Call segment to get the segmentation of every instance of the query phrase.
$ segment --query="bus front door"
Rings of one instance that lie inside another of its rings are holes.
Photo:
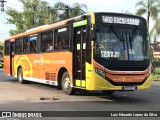
[[[11,40],[10,43],[10,75],[12,76],[13,75],[14,63],[14,44],[15,44],[14,40]]]
[[[76,28],[74,34],[74,38],[73,42],[74,48],[73,46],[74,55],[73,60],[74,66],[73,71],[74,69],[74,79],[76,80],[74,84],[76,86],[81,87],[85,87],[85,82],[86,76],[85,69],[86,65],[85,67],[86,55],[86,27],[82,28]]]

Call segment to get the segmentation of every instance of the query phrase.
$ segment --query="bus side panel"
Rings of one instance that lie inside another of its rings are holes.
[[[36,55],[15,55],[14,58],[14,69],[15,75],[17,75],[18,67],[22,67],[23,71],[23,75],[24,77],[28,77],[32,78],[33,76],[33,70],[35,67],[32,63],[33,59],[35,59],[34,56]],[[37,74],[36,70],[34,70],[34,73]]]
[[[57,81],[58,79],[58,73],[60,69],[61,68],[63,67],[67,69],[69,73],[72,82],[72,53],[70,52],[56,52],[52,53],[44,53],[38,54],[20,55],[15,55],[14,58],[14,70],[17,75],[17,70],[20,65],[23,69],[23,73],[24,77],[29,78],[33,78],[33,80],[34,82],[34,79],[47,80]]]
[[[58,73],[59,71],[62,67],[67,69],[68,72],[70,76],[72,82],[72,53],[70,52],[55,52],[53,53],[42,53],[40,56],[40,62],[39,64],[40,74],[39,78],[42,79],[56,81],[58,80]]]
[[[6,74],[10,74],[10,56],[4,56],[4,73]]]

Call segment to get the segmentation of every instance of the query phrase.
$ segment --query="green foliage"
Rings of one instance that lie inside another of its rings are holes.
[[[0,61],[0,68],[4,67],[3,66],[3,62]]]
[[[160,67],[160,61],[154,61],[154,66],[156,67]]]
[[[50,18],[47,16],[49,15],[48,12],[48,3],[44,1],[38,0],[19,0],[23,5],[23,10],[24,11],[20,12],[12,8],[7,8],[7,9],[6,13],[11,17],[7,19],[8,23],[13,24],[17,25],[16,26],[16,30],[10,30],[10,35],[13,35],[24,32],[25,31],[28,29],[29,29],[42,25],[44,25],[46,20],[46,19]]]
[[[147,19],[148,29],[149,27],[149,20],[151,16],[155,21],[157,19],[159,11],[159,7],[158,9],[159,5],[160,0],[159,2],[159,0],[140,0],[137,4],[136,2],[136,7],[138,7],[137,12],[136,10],[136,15],[143,16],[141,15],[147,14]]]
[[[160,80],[160,68],[156,68],[154,72],[153,77],[152,79],[155,80]]]
[[[67,19],[66,12],[65,10],[56,10],[58,9],[65,8],[65,6],[68,6],[69,8],[69,18],[70,18],[84,14],[84,13],[82,12],[84,8],[86,12],[87,8],[87,5],[83,4],[76,3],[72,3],[74,4],[70,6],[62,2],[56,2],[53,7],[50,8],[52,9],[50,10],[55,11],[56,19],[56,21],[59,21]]]
[[[147,12],[146,9],[142,8],[141,8],[136,11],[136,15],[140,16],[146,13]]]
[[[153,38],[155,44],[157,39],[160,35],[160,18],[157,18],[153,27],[150,33],[151,33],[151,37]]]
[[[3,53],[4,45],[4,44],[1,40],[0,42],[0,52]]]
[[[37,27],[42,25],[56,23],[54,22],[60,21],[66,19],[66,15],[65,10],[57,10],[61,8],[66,8],[64,7],[68,5],[62,2],[58,2],[53,5],[55,6],[48,7],[50,6],[48,2],[40,0],[19,0],[23,5],[23,10],[20,12],[15,9],[11,8],[7,8],[6,12],[9,16],[9,18],[7,20],[9,24],[14,24],[16,25],[16,29],[15,30],[11,29],[10,32],[10,34],[11,36],[16,34],[21,33],[29,29]],[[72,17],[77,16],[83,14],[78,10],[83,8],[87,9],[87,6],[84,4],[74,3],[73,6],[69,7],[69,13],[70,17]]]
[[[70,17],[72,17],[83,14],[82,10],[85,9],[86,12],[87,8],[87,5],[83,4],[75,3],[71,6],[70,10],[71,8],[70,13]]]

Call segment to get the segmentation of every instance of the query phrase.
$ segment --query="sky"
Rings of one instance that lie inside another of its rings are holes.
[[[81,4],[86,4],[88,8],[87,11],[88,12],[117,12],[121,13],[123,11],[127,11],[134,14],[136,10],[135,4],[140,0],[45,0],[52,6],[55,4],[53,3],[60,1],[65,3],[71,5],[76,2],[80,3]],[[9,30],[15,28],[15,25],[9,24],[7,24],[7,17],[8,17],[5,13],[0,11],[0,40],[2,40],[9,37]],[[22,4],[16,0],[4,0],[8,2],[4,3],[6,10],[6,7],[11,7],[16,9],[20,11],[22,8]]]

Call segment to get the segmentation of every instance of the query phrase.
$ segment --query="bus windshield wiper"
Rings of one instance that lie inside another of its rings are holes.
[[[129,32],[129,42],[131,50],[132,50],[132,41],[134,40],[138,30],[138,27],[136,27],[131,34],[131,32]]]
[[[123,34],[124,33],[120,34],[118,33],[114,25],[109,25],[110,28],[116,36],[122,43],[123,41],[123,47],[125,51],[125,42]]]
[[[133,40],[131,36],[131,33],[129,33],[129,42],[131,50],[132,50],[132,42]]]

